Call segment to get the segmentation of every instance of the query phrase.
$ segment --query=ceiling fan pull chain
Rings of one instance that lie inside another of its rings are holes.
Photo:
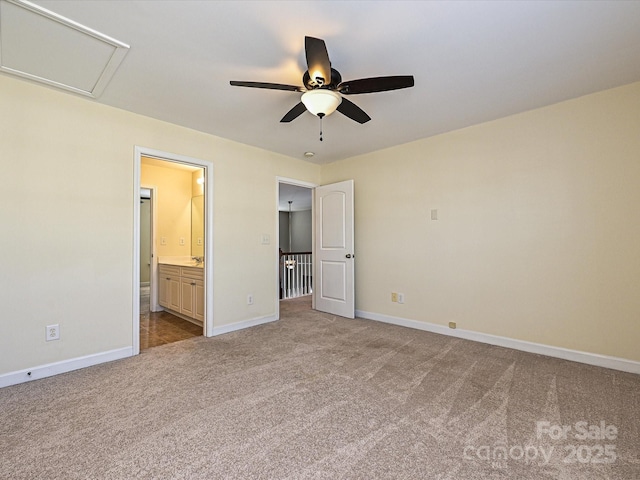
[[[322,143],[323,139],[322,124],[322,120],[325,115],[324,113],[319,113],[318,115],[320,119],[320,137],[319,139]]]

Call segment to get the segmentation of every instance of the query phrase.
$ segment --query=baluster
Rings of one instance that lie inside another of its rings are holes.
[[[303,294],[303,284],[302,273],[302,269],[299,265],[298,272],[299,282],[298,289],[299,291],[298,296],[302,296]],[[298,258],[301,259],[302,257],[302,255],[298,255]],[[300,263],[297,264],[300,265]]]
[[[287,255],[283,256],[283,294],[284,298],[289,298],[288,285],[288,270],[286,266],[286,261]]]
[[[301,288],[301,295],[306,295],[306,255],[301,255],[301,261],[302,265],[301,272],[302,283]]]
[[[294,268],[293,274],[294,280],[294,289],[293,294],[294,298],[299,296],[298,287],[298,272],[297,263],[294,263]],[[298,256],[296,254],[294,257],[294,262],[297,260]]]
[[[294,273],[293,268],[289,268],[290,289],[290,298],[294,298],[295,291],[294,290]],[[293,260],[293,256],[291,254],[289,257],[289,261]]]
[[[288,293],[288,283],[286,261],[287,257],[285,254],[283,257],[283,270],[282,274],[283,280],[283,296],[285,299],[289,298]]]
[[[304,256],[304,295],[306,295],[309,293],[308,282],[309,275],[308,274],[308,256],[306,253]]]
[[[291,270],[289,267],[289,263],[287,263],[287,274],[288,282],[287,280],[288,288],[288,297],[286,298],[291,298]],[[290,259],[290,255],[287,255],[287,260],[289,261]]]
[[[295,262],[296,256],[292,254],[292,262],[293,260],[292,267],[293,267],[291,271],[292,273],[292,298],[296,298],[297,296],[297,290],[296,292],[297,286],[296,267]]]

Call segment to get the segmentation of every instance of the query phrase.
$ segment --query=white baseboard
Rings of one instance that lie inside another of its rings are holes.
[[[357,317],[396,325],[455,337],[532,353],[538,354],[626,372],[640,374],[640,362],[609,356],[541,344],[515,339],[461,329],[453,329],[440,325],[397,317],[357,310],[356,315]]]
[[[131,346],[109,351],[38,366],[28,369],[8,373],[0,375],[0,388],[47,377],[103,363],[128,357],[133,356],[133,350]]]
[[[214,327],[212,334],[209,336],[215,336],[224,334],[239,330],[240,330],[275,321],[278,319],[275,315],[270,315],[268,316],[260,317],[252,319],[242,321],[218,327]]]

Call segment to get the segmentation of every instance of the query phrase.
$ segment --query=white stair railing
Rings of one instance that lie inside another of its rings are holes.
[[[302,252],[300,253],[282,253],[280,256],[280,271],[281,299],[287,299],[294,298],[312,294],[312,252]]]

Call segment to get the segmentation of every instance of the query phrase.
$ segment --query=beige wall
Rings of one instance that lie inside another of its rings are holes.
[[[199,169],[191,173],[191,180],[192,196],[204,195],[204,183],[198,183],[198,179],[203,178],[204,172],[203,174],[203,169]]]
[[[462,329],[640,361],[640,281],[640,158],[640,84],[635,84],[321,167],[105,106],[68,94],[0,75],[0,223],[4,231],[0,247],[2,319],[0,323],[0,374],[132,346],[133,206],[139,192],[133,184],[134,149],[137,145],[214,162],[214,319],[216,327],[276,313],[276,175],[319,184],[353,177],[356,191],[357,308],[363,311],[444,325],[455,320]],[[60,323],[61,341],[44,342],[44,326]],[[390,303],[390,291],[405,293],[406,304]],[[260,245],[263,233],[271,235],[271,246]],[[246,294],[253,293],[255,305],[246,306]],[[430,210],[437,209],[439,220],[430,220]]]
[[[640,361],[640,134],[640,82],[484,124],[328,165],[322,171],[322,184],[350,178],[355,179],[356,286],[356,308],[363,311],[444,325],[453,320],[463,329],[571,349]],[[405,304],[390,303],[391,291],[405,293]],[[431,220],[431,209],[438,209],[438,220]]]
[[[158,256],[191,256],[191,209],[192,187],[192,172],[176,168],[171,168],[170,163],[166,162],[168,166],[148,165],[143,157],[140,172],[141,185],[148,187],[156,187],[157,222],[156,229],[157,243],[156,247]],[[184,239],[184,244],[180,245],[180,238]],[[161,238],[165,238],[165,245],[162,244]]]
[[[133,186],[134,146],[141,146],[214,162],[214,326],[276,314],[276,175],[318,183],[320,170],[318,166],[102,105],[72,95],[0,75],[0,222],[3,232],[0,254],[2,272],[0,338],[0,374],[132,346],[133,278],[133,206],[139,190]],[[61,340],[45,343],[45,325],[60,324]],[[268,247],[260,243],[262,233],[269,234],[274,241]],[[255,305],[246,306],[246,294],[253,293]]]

